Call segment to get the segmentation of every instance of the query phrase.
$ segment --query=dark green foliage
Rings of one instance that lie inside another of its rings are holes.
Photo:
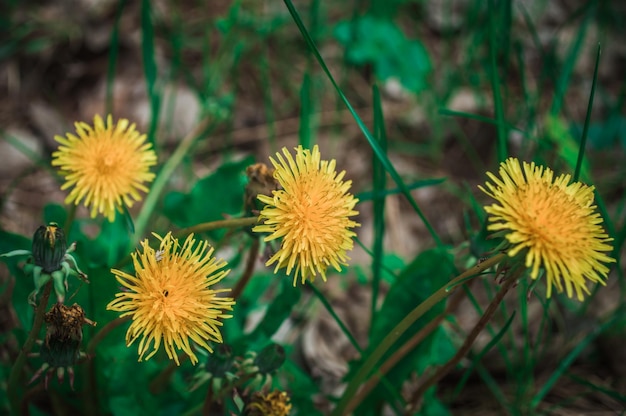
[[[183,228],[201,223],[223,219],[229,215],[233,216],[239,214],[243,211],[244,197],[244,188],[247,181],[245,174],[245,168],[253,163],[253,158],[246,158],[236,162],[228,162],[223,164],[213,173],[197,181],[189,193],[173,191],[166,195],[164,201],[164,214],[177,226]],[[219,230],[208,233],[215,238],[223,236],[227,231]]]
[[[336,27],[335,34],[338,40],[346,49],[345,56],[348,62],[354,65],[372,65],[378,80],[385,81],[391,78],[398,79],[406,89],[412,92],[417,93],[427,88],[429,76],[432,70],[432,65],[427,50],[418,39],[408,40],[401,29],[390,20],[368,14],[351,21],[342,22]]]

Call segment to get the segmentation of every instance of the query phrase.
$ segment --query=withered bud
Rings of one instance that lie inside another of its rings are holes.
[[[263,208],[261,203],[257,200],[257,195],[261,194],[263,195],[272,196],[274,191],[279,189],[279,183],[274,177],[274,169],[262,163],[256,163],[246,168],[246,174],[248,177],[249,181],[245,189],[245,207],[246,211],[251,212],[254,210],[260,210]]]
[[[95,327],[96,323],[86,318],[84,311],[79,305],[75,304],[70,307],[57,303],[45,314],[44,320],[47,326],[45,339],[41,346],[40,355],[44,363],[32,378],[30,382],[36,380],[42,373],[47,372],[44,379],[46,388],[50,374],[55,371],[61,383],[66,372],[70,375],[70,383],[73,389],[74,372],[72,368],[82,356],[80,348],[83,337],[82,325],[88,324]]]
[[[283,391],[274,391],[274,392],[267,394],[260,392],[255,392],[252,396],[251,400],[246,407],[246,415],[251,416],[286,416],[290,413],[292,406],[290,403],[290,399],[287,393]]]

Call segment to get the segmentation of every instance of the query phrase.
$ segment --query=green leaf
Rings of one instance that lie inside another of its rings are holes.
[[[303,371],[300,367],[291,360],[287,360],[283,367],[286,387],[287,385],[290,396],[298,415],[316,416],[322,414],[312,400],[319,391],[319,384],[312,380],[308,372]]]
[[[371,314],[370,322],[372,326],[376,318],[376,311],[378,303],[378,294],[382,272],[384,253],[383,241],[385,233],[385,221],[384,216],[385,204],[386,198],[378,198],[373,200],[373,218],[374,240],[372,250],[372,291]],[[374,121],[374,133],[376,138],[380,143],[381,147],[386,153],[387,147],[387,139],[384,121],[384,117],[379,89],[377,85],[373,85]],[[377,158],[373,155],[372,160],[372,171],[373,193],[377,194],[384,193],[386,186],[386,172],[383,166]]]
[[[377,78],[382,81],[392,78],[397,78],[408,91],[417,92],[424,90],[428,85],[427,78],[432,69],[432,65],[427,51],[420,41],[407,39],[402,31],[389,19],[382,19],[371,14],[367,14],[354,20],[340,23],[335,30],[336,39],[346,48],[346,58],[352,65],[373,65]]]
[[[129,415],[162,415],[183,414],[185,405],[185,397],[174,387],[180,374],[188,375],[192,365],[187,361],[177,368],[170,386],[158,395],[153,395],[148,388],[150,383],[170,362],[163,348],[150,360],[138,362],[136,342],[130,347],[126,347],[123,333],[116,328],[115,333],[109,334],[105,339],[106,347],[102,346],[98,350],[97,356],[99,373],[98,387],[106,393],[104,404],[106,408],[100,414]],[[193,399],[202,400],[197,394]],[[118,337],[109,342],[109,338],[113,338]],[[206,392],[201,392],[203,397]]]
[[[281,279],[281,292],[277,295],[269,306],[263,318],[254,330],[254,336],[263,335],[269,338],[275,333],[282,324],[291,314],[293,308],[298,302],[300,298],[302,289],[301,287],[294,287],[292,279],[288,277],[280,274],[276,277]]]
[[[189,193],[171,192],[166,195],[164,201],[164,213],[168,219],[178,226],[184,228],[198,224],[223,219],[225,215],[237,215],[243,210],[244,190],[247,180],[245,174],[245,168],[253,163],[253,159],[249,157],[239,161],[226,163],[219,167],[216,171],[197,182]],[[214,239],[218,239],[225,234],[225,229],[208,232]]]

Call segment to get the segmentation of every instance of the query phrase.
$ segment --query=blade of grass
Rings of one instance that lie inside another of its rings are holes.
[[[301,121],[299,134],[300,142],[304,148],[309,148],[313,145],[312,134],[312,130],[314,127],[313,118],[315,115],[314,103],[312,94],[314,90],[312,87],[312,75],[314,71],[313,60],[311,54],[307,54],[307,64],[300,93],[301,111]],[[310,24],[309,25],[311,38],[317,42],[319,30],[319,14],[320,4],[319,0],[312,0],[309,9]]]
[[[374,191],[365,191],[354,195],[361,202],[386,198],[387,196],[401,193],[403,191],[399,188],[394,188],[376,192]],[[406,186],[410,190],[441,184],[447,180],[447,178],[437,178],[431,179],[422,180],[411,183]]]
[[[42,156],[25,144],[23,142],[20,138],[12,136],[5,131],[0,128],[0,140],[4,140],[21,153],[29,159],[32,163],[41,168],[51,173],[55,174],[55,169],[50,165],[49,161],[44,159]]]
[[[156,140],[155,136],[158,124],[160,105],[160,96],[157,90],[156,81],[157,83],[157,67],[155,58],[154,39],[154,31],[151,14],[151,4],[150,0],[142,0],[141,7],[141,19],[142,41],[141,47],[142,51],[143,64],[151,110],[151,119],[148,134],[148,139],[156,149]]]
[[[505,396],[500,387],[500,382],[495,380],[484,366],[478,361],[476,368],[477,372],[496,400],[507,412],[505,413],[510,415],[517,416],[519,413],[507,400],[506,396]]]
[[[498,68],[496,64],[496,56],[497,52],[495,26],[495,9],[494,0],[489,0],[489,44],[490,66],[490,79],[494,101],[497,126],[498,139],[497,146],[498,161],[502,162],[506,159],[508,154],[507,145],[507,131],[501,94],[500,77],[498,73]]]
[[[465,385],[474,368],[475,368],[482,359],[486,353],[490,351],[501,339],[508,329],[512,323],[515,316],[515,310],[513,312],[505,324],[500,331],[493,336],[490,342],[473,358],[472,362],[463,375],[461,379],[457,385],[453,394],[453,397],[457,397]]]
[[[534,131],[537,124],[537,93],[531,93],[528,84],[525,64],[523,47],[520,41],[515,47],[517,67],[519,68],[522,92],[523,92],[523,99],[526,122],[528,131]],[[520,153],[521,155],[528,154],[529,150],[530,140],[523,140]]]
[[[582,166],[583,159],[585,151],[587,138],[594,98],[597,80],[599,61],[600,60],[601,48],[600,44],[598,44],[597,52],[591,89],[586,114],[583,130],[581,138],[580,145],[576,167],[573,179],[574,182],[578,182]]]
[[[272,95],[272,89],[270,65],[270,51],[269,42],[264,42],[264,53],[260,61],[260,67],[264,107],[265,111],[266,122],[268,126],[268,139],[270,147],[270,153],[273,154],[278,151],[276,140],[276,133],[274,109],[274,105]]]
[[[541,402],[554,386],[559,379],[566,371],[573,362],[587,346],[606,330],[612,326],[620,315],[619,311],[615,311],[609,319],[602,324],[592,329],[576,346],[565,358],[561,360],[559,365],[557,368],[532,399],[530,403],[530,408],[531,412],[536,409]]]
[[[490,124],[497,125],[498,121],[492,118],[475,114],[464,112],[457,111],[445,108],[439,108],[438,113],[442,115],[453,116],[457,116],[465,118],[472,119]],[[516,131],[525,135],[528,134],[523,130],[508,123],[505,123],[507,129]]]
[[[291,0],[284,0],[285,3],[294,21],[298,27],[307,44],[343,102],[351,113],[357,124],[369,143],[378,159],[401,190],[414,210],[418,215],[424,224],[439,249],[444,247],[443,243],[440,238],[426,218],[417,204],[406,185],[387,157],[378,143],[348,100],[330,72],[314,42],[303,23],[301,18],[294,6]]]
[[[385,231],[385,221],[384,216],[385,198],[376,198],[373,202],[373,218],[374,240],[372,250],[373,255],[372,268],[372,291],[371,308],[370,331],[374,328],[381,275],[381,270],[383,255],[383,243]],[[387,140],[381,101],[380,92],[378,86],[374,84],[373,89],[374,136],[377,138],[384,153],[386,153],[387,144]],[[386,185],[386,173],[383,166],[377,158],[373,156],[372,161],[373,189],[375,195],[384,192]]]
[[[299,138],[300,144],[305,148],[311,148],[312,143],[311,136],[311,118],[313,112],[311,98],[311,80],[308,71],[304,73],[304,75],[300,92],[300,115]]]
[[[566,374],[567,377],[584,386],[588,387],[592,390],[606,395],[622,403],[626,403],[626,395],[614,390],[608,389],[606,387],[600,386],[588,380],[573,374]]]
[[[534,374],[534,363],[532,358],[531,341],[528,314],[528,306],[527,293],[529,284],[528,279],[521,279],[520,286],[518,290],[518,294],[520,310],[523,341],[522,350],[522,365],[520,370],[519,379],[516,391],[516,403],[526,403],[528,398],[532,395],[532,391]]]
[[[358,237],[355,237],[354,240],[359,247],[364,250],[364,252],[370,256],[373,260],[374,254],[374,253],[359,240]],[[394,281],[398,279],[398,275],[392,270],[383,263],[382,265],[381,263],[381,270],[392,276]]]
[[[353,347],[362,355],[363,354],[363,350],[358,343],[350,331],[337,314],[331,304],[315,285],[307,281],[307,285],[311,288],[313,292],[334,320],[337,323],[341,330],[348,339]]]
[[[159,200],[160,196],[168,182],[172,174],[192,146],[200,137],[204,137],[215,125],[210,118],[206,118],[196,126],[193,131],[183,138],[176,149],[164,164],[158,173],[145,200],[137,217],[135,227],[136,232],[131,247],[135,247],[139,240],[143,239],[146,228]]]
[[[330,303],[326,298],[319,290],[316,286],[308,282],[307,283],[308,285],[313,291],[316,296],[334,320],[339,326],[341,330],[348,339],[353,347],[354,347],[362,357],[363,351],[358,343],[347,327],[339,317]],[[399,393],[383,375],[382,380],[383,385],[387,388],[388,392],[395,398],[397,402],[404,404],[404,401]],[[397,414],[402,414],[402,411],[397,406],[395,402],[391,404],[395,409]]]
[[[454,289],[469,279],[474,278],[482,274],[482,272],[501,262],[506,255],[500,253],[471,268],[462,273],[440,288],[425,300],[418,305],[398,323],[376,347],[359,368],[349,382],[343,394],[341,399],[331,414],[334,416],[343,415],[361,385],[377,366],[379,361],[384,355],[407,330],[415,322],[435,305],[449,296],[454,292]]]
[[[502,8],[502,12],[503,16],[499,20],[501,23],[500,28],[502,35],[500,36],[503,50],[504,72],[504,76],[505,80],[508,72],[511,61],[510,57],[511,49],[511,28],[513,27],[512,18],[512,0],[507,0],[499,2]]]
[[[115,18],[115,20],[109,44],[109,55],[106,82],[106,95],[105,110],[106,114],[113,114],[113,89],[117,60],[119,49],[119,27],[122,14],[128,0],[120,0],[118,6]]]
[[[582,23],[579,27],[577,35],[570,48],[563,66],[560,71],[560,76],[557,81],[555,94],[550,111],[550,114],[554,116],[558,115],[563,105],[564,97],[568,87],[572,73],[578,58],[592,13],[590,9],[586,14]]]

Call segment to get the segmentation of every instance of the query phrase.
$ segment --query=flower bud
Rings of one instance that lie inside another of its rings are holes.
[[[271,197],[274,191],[279,189],[278,181],[274,177],[274,169],[262,163],[258,163],[247,167],[246,174],[249,180],[245,190],[245,207],[247,212],[250,213],[263,209],[264,205],[256,198],[259,194]]]
[[[221,343],[216,349],[215,353],[210,356],[205,366],[205,371],[211,374],[212,378],[222,378],[226,376],[228,372],[230,372],[233,367],[235,359],[232,354],[232,350],[230,346]]]
[[[277,344],[270,344],[261,350],[256,357],[254,361],[254,366],[258,368],[258,372],[262,374],[269,374],[281,367],[285,360],[285,352],[283,347]]]
[[[52,222],[47,226],[40,226],[33,235],[32,248],[32,255],[35,265],[41,267],[44,273],[51,273],[62,268],[61,263],[66,253],[67,246],[64,231],[59,227],[57,223]]]

